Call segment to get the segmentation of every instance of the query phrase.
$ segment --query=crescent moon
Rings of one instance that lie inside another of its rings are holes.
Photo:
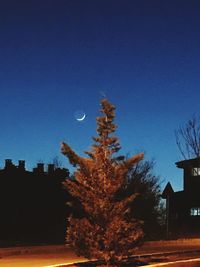
[[[85,119],[86,115],[85,112],[81,118],[77,118],[77,121],[83,121]]]

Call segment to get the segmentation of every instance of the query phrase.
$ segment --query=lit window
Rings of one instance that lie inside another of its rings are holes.
[[[199,168],[196,167],[192,169],[192,175],[195,176],[200,176],[200,168]]]
[[[191,208],[190,211],[190,215],[193,216],[200,216],[200,207],[194,207],[196,208]]]

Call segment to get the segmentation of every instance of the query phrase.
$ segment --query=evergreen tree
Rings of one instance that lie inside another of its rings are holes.
[[[106,266],[117,266],[121,259],[132,254],[134,248],[143,237],[143,233],[140,221],[134,219],[128,220],[128,214],[130,210],[129,205],[135,198],[137,194],[133,194],[122,200],[116,197],[119,190],[123,187],[126,180],[126,174],[131,167],[143,158],[143,154],[139,154],[122,162],[116,160],[113,156],[120,148],[119,142],[117,137],[113,135],[117,127],[113,122],[115,115],[115,107],[109,103],[107,99],[102,99],[101,104],[102,108],[101,111],[103,115],[97,118],[97,130],[98,136],[92,138],[95,142],[92,146],[91,151],[85,153],[89,156],[86,158],[78,156],[66,143],[62,143],[61,150],[64,155],[68,157],[70,163],[77,168],[75,175],[75,181],[68,179],[63,184],[71,194],[74,197],[79,201],[84,211],[82,218],[76,218],[70,215],[66,238],[78,255],[82,255],[89,259],[94,258],[104,260]]]

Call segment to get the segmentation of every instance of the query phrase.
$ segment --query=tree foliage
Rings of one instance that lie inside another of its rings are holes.
[[[95,143],[91,146],[91,151],[86,152],[87,158],[78,156],[67,143],[62,143],[61,150],[64,155],[68,158],[70,163],[78,168],[75,173],[75,181],[66,180],[64,184],[67,189],[80,203],[84,212],[82,218],[76,218],[72,216],[69,219],[69,225],[67,232],[66,239],[80,256],[82,255],[88,258],[95,258],[104,260],[107,266],[113,266],[125,256],[132,254],[133,249],[143,237],[143,233],[140,221],[128,216],[130,211],[129,204],[136,198],[137,194],[133,193],[123,199],[116,198],[118,192],[126,184],[126,176],[131,167],[133,166],[143,158],[143,154],[139,154],[126,160],[120,161],[114,158],[113,154],[117,152],[120,148],[118,139],[114,134],[116,127],[114,123],[115,113],[115,107],[104,98],[101,102],[102,110],[101,108],[102,116],[96,118],[97,124],[97,130],[98,136],[93,138]]]
[[[129,171],[127,175],[127,183],[125,189],[126,196],[134,193],[138,193],[137,199],[132,203],[131,208],[131,213],[129,214],[134,214],[135,218],[141,219],[144,223],[143,227],[145,234],[146,239],[154,239],[162,237],[165,220],[164,219],[164,209],[160,200],[161,191],[160,184],[160,178],[154,174],[154,168],[155,162],[152,160],[150,161],[141,161],[134,165]]]
[[[200,157],[200,119],[195,116],[192,117],[192,118],[188,120],[184,126],[180,126],[175,132],[176,143],[180,152],[184,159],[190,159],[196,157]]]

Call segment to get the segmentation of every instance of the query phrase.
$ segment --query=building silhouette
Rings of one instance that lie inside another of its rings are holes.
[[[16,244],[52,243],[63,243],[65,239],[66,222],[69,211],[65,203],[69,200],[69,194],[62,188],[62,182],[69,177],[69,170],[55,167],[54,164],[48,164],[47,170],[45,171],[43,163],[38,163],[36,168],[31,171],[26,170],[25,161],[20,159],[17,166],[13,164],[11,159],[6,159],[4,168],[0,170],[0,211],[1,215],[0,224],[0,246],[6,246]]]
[[[183,169],[183,191],[174,192],[174,191],[170,183],[167,184],[161,196],[166,200],[166,228],[168,237],[200,237],[200,157],[192,159],[177,162],[176,165],[177,167]]]

